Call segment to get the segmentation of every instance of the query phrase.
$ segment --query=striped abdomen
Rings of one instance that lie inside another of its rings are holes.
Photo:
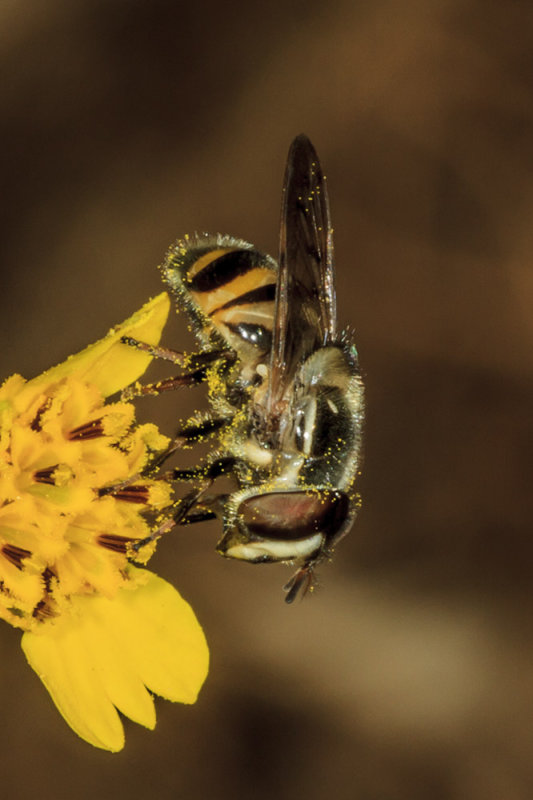
[[[220,338],[237,352],[242,361],[251,365],[271,350],[277,270],[276,262],[268,256],[257,251],[248,243],[226,236],[210,237],[205,234],[180,240],[171,251],[163,269],[164,279],[183,301],[196,324],[200,338],[210,343]]]

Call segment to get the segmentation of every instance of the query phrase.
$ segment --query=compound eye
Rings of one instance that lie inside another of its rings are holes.
[[[327,491],[275,492],[251,497],[243,501],[239,507],[238,512],[251,535],[258,538],[290,541],[307,538],[318,533],[322,533],[327,541],[333,539],[348,518],[349,508],[348,496],[341,492]]]

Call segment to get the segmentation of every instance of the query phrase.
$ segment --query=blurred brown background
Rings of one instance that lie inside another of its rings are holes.
[[[290,570],[227,562],[215,555],[216,523],[183,530],[160,544],[157,570],[176,584],[197,610],[212,647],[212,673],[195,708],[159,702],[155,734],[127,722],[127,748],[118,756],[96,751],[71,734],[22,657],[17,631],[1,627],[1,794],[18,798],[238,798],[406,800],[529,800],[533,795],[532,467],[533,463],[533,232],[533,5],[512,0],[361,0],[357,2],[184,3],[167,0],[4,0],[0,6],[0,99],[2,202],[1,372],[31,376],[95,339],[161,289],[156,266],[175,237],[196,230],[231,232],[276,255],[280,190],[286,152],[293,136],[303,131],[313,139],[327,171],[336,231],[340,319],[355,328],[368,389],[364,506],[353,531],[321,575],[322,590],[289,609],[280,592]],[[202,390],[143,402],[141,414],[158,418],[167,430],[204,400]],[[165,339],[169,345],[192,347],[183,319],[174,321]]]

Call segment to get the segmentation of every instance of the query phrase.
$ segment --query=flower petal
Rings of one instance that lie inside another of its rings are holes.
[[[113,751],[121,750],[124,743],[123,727],[114,706],[133,720],[150,728],[156,724],[152,698],[145,688],[171,700],[193,704],[207,674],[208,651],[203,632],[190,607],[172,586],[151,572],[132,568],[132,579],[145,582],[140,585],[121,589],[112,600],[102,597],[75,597],[72,601],[72,612],[23,635],[22,646],[28,660],[47,688],[59,710],[71,727],[83,738],[95,746]]]
[[[130,658],[147,688],[151,691],[171,701],[191,704],[195,702],[208,671],[209,653],[203,632],[191,608],[181,597],[175,588],[158,576],[148,571],[134,570],[147,578],[146,583],[133,591],[123,590],[119,598],[124,610],[119,610],[119,604],[114,602],[113,613],[108,616],[108,623],[114,634],[128,650]]]
[[[63,617],[55,625],[47,624],[45,630],[41,627],[36,633],[26,632],[22,638],[22,648],[30,664],[42,680],[63,717],[78,735],[96,747],[116,752],[124,747],[124,732],[122,723],[116,710],[105,693],[100,676],[96,670],[85,643],[85,626],[81,625],[83,619]]]
[[[158,343],[171,306],[167,293],[162,293],[146,304],[123,323],[111,329],[104,338],[86,348],[79,353],[70,357],[64,362],[50,369],[28,382],[22,391],[33,394],[68,375],[75,374],[78,379],[97,386],[105,398],[137,380],[146,370],[151,360],[151,356],[121,342],[121,337],[127,335],[153,345]]]

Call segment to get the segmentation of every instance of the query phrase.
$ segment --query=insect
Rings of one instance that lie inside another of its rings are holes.
[[[179,433],[175,442],[193,442],[210,437],[217,442],[204,465],[195,470],[172,470],[172,478],[197,485],[180,503],[172,523],[184,524],[212,517],[222,518],[223,533],[216,550],[225,557],[256,563],[285,562],[297,564],[297,571],[285,587],[287,603],[293,601],[301,587],[312,588],[314,567],[330,556],[336,543],[350,530],[359,504],[353,485],[360,470],[362,428],[364,411],[363,388],[356,348],[349,335],[337,330],[333,239],[326,183],[316,151],[307,137],[301,134],[293,141],[288,154],[282,197],[279,262],[256,250],[250,243],[224,235],[197,234],[178,241],[170,250],[161,272],[177,303],[188,314],[200,344],[200,353],[188,357],[189,371],[166,383],[173,386],[207,381],[211,409],[208,416],[188,422]],[[236,490],[225,494],[208,494],[217,476],[230,475]]]

